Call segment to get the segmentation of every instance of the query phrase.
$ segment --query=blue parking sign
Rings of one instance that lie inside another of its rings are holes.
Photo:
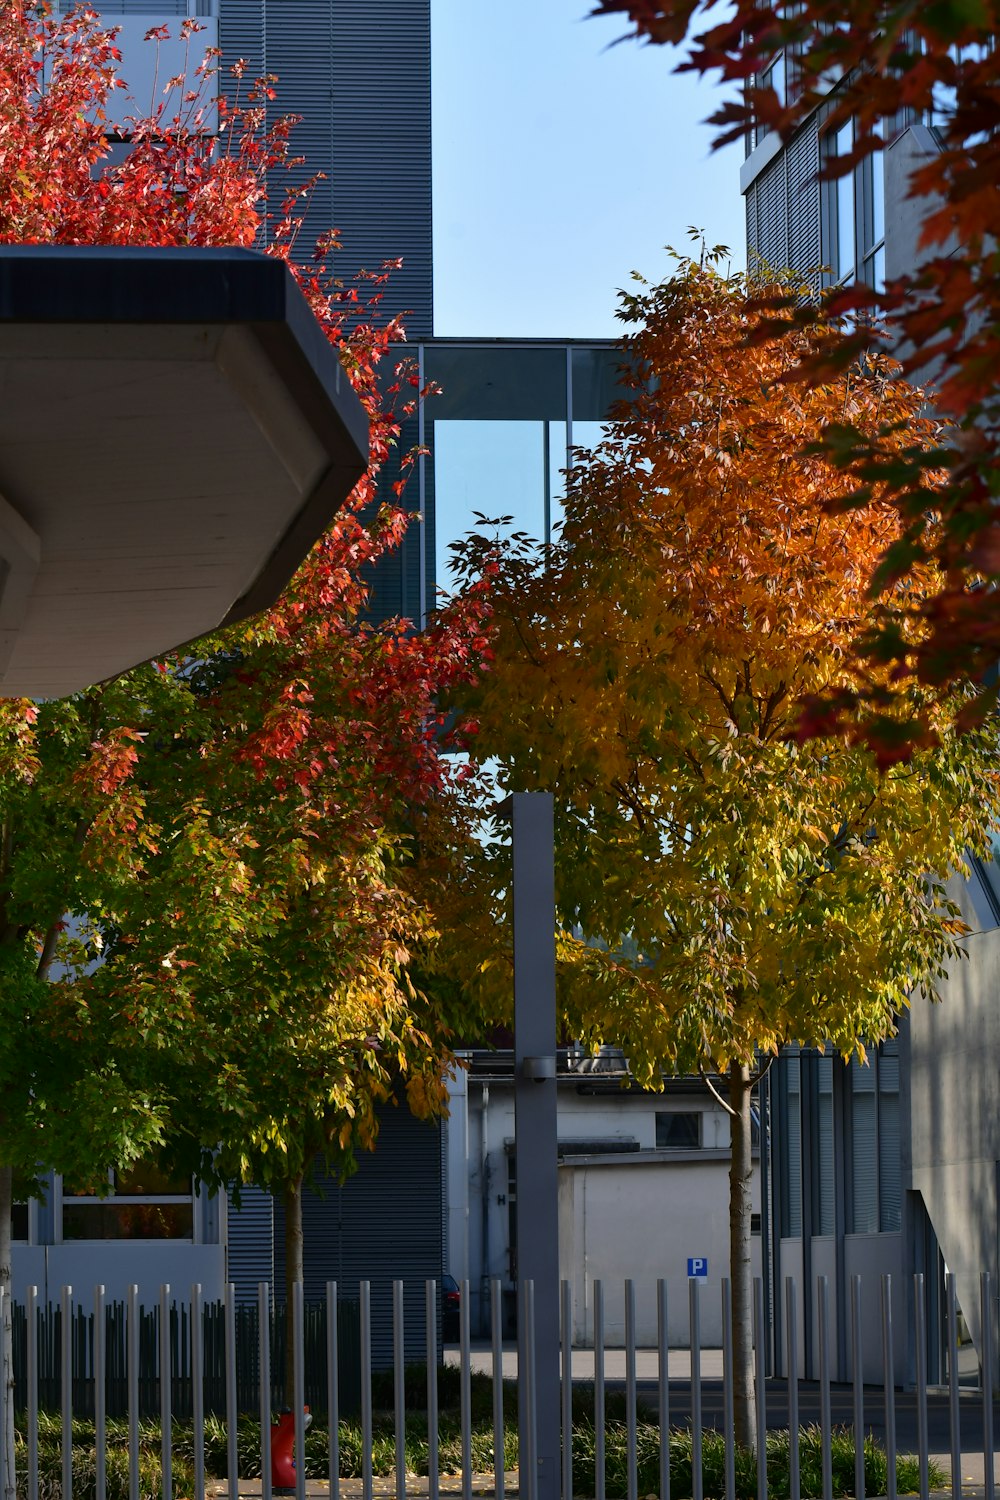
[[[707,1280],[708,1274],[708,1260],[704,1257],[696,1257],[692,1258],[688,1258],[687,1265],[688,1269],[687,1273],[689,1279]]]

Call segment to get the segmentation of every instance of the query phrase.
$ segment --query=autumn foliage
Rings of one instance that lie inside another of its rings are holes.
[[[561,539],[540,554],[514,546],[496,591],[497,665],[473,693],[482,753],[498,758],[507,787],[555,793],[561,1002],[566,1035],[622,1046],[638,1084],[658,1088],[665,1070],[723,1075],[733,1116],[733,1274],[736,1321],[749,1330],[749,1088],[757,1060],[792,1042],[857,1053],[888,1034],[913,995],[932,994],[943,968],[958,956],[959,917],[940,876],[962,865],[968,848],[984,855],[1000,811],[1000,759],[993,729],[957,736],[952,719],[964,698],[944,703],[910,680],[899,714],[927,714],[936,742],[895,763],[841,736],[800,739],[800,699],[849,685],[857,635],[880,621],[909,624],[938,583],[931,567],[916,567],[875,605],[867,595],[872,569],[901,534],[900,514],[882,486],[848,509],[830,510],[830,494],[867,485],[860,473],[835,468],[816,442],[827,424],[849,422],[861,434],[892,427],[896,444],[933,450],[939,439],[915,392],[883,358],[817,386],[787,379],[798,361],[818,355],[836,335],[821,323],[803,331],[784,309],[786,287],[762,288],[724,279],[710,266],[685,264],[674,279],[623,299],[634,391],[601,443],[570,472]],[[739,1343],[741,1436],[753,1442],[749,1343]],[[494,950],[483,962],[483,986],[504,981],[503,956]],[[470,568],[498,544],[486,534],[465,548]],[[785,324],[784,336],[756,337],[761,319]]]
[[[274,81],[240,82],[236,105],[222,107],[221,146],[203,127],[217,59],[209,55],[190,90],[174,78],[146,118],[119,120],[115,38],[87,8],[58,19],[17,5],[0,9],[0,241],[178,246],[254,244],[267,222],[269,252],[286,260],[366,407],[370,429],[370,467],[277,605],[264,616],[63,702],[0,701],[0,1157],[28,1179],[46,1167],[91,1177],[166,1140],[175,1158],[217,1179],[297,1187],[320,1151],[343,1171],[377,1136],[377,1105],[405,1089],[417,1114],[439,1110],[449,1052],[448,1022],[407,981],[410,949],[434,943],[438,884],[414,878],[419,856],[445,871],[452,841],[464,837],[456,795],[469,766],[450,752],[469,748],[465,722],[448,714],[449,694],[472,680],[486,648],[483,590],[437,614],[427,630],[369,617],[371,572],[400,544],[409,521],[400,483],[380,486],[380,471],[419,392],[407,362],[390,367],[390,345],[404,337],[399,320],[382,320],[379,305],[389,265],[346,287],[335,276],[333,229],[311,253],[299,243],[301,199],[280,193],[289,123],[266,128],[265,105]],[[198,26],[185,21],[182,32],[196,48]],[[111,150],[110,123],[129,145]]]
[[[995,582],[1000,575],[1000,529],[994,503],[1000,484],[1000,274],[996,248],[1000,227],[1000,66],[1000,12],[995,4],[836,5],[827,0],[716,5],[715,0],[600,0],[593,13],[627,15],[638,35],[654,43],[688,44],[683,67],[713,74],[742,89],[712,117],[722,141],[740,138],[749,127],[762,124],[788,138],[820,106],[825,131],[853,119],[855,150],[825,163],[825,177],[848,172],[868,153],[880,154],[908,120],[933,118],[940,151],[923,159],[911,176],[910,195],[921,202],[920,264],[878,294],[861,284],[840,289],[829,298],[830,317],[878,314],[890,344],[904,351],[904,373],[933,372],[935,409],[958,423],[929,461],[947,471],[948,483],[928,495],[924,451],[905,452],[880,429],[835,432],[829,455],[876,481],[900,513],[900,537],[875,572],[876,589],[889,588],[916,561],[933,559],[939,568],[937,585],[913,609],[925,627],[917,643],[894,632],[878,633],[863,645],[865,659],[891,662],[895,669],[888,693],[871,698],[863,683],[831,705],[840,719],[859,706],[877,739],[894,688],[911,676],[942,689],[959,678],[982,683],[1000,655],[1000,607]],[[824,349],[821,364],[805,362],[801,375],[822,378],[838,361],[842,367],[873,339],[863,320],[859,331],[845,335],[838,350]],[[791,83],[785,98],[759,82],[768,62],[783,48],[789,61]],[[995,699],[988,688],[979,707],[984,712]]]

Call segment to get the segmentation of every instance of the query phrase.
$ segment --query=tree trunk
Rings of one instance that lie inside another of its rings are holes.
[[[737,1443],[756,1452],[757,1441],[752,1326],[751,1206],[752,1168],[750,1103],[751,1095],[750,1069],[734,1061],[729,1070],[729,1090],[731,1139],[730,1190],[730,1249],[733,1315],[733,1373],[735,1436]]]
[[[14,1415],[14,1399],[11,1296],[12,1292],[12,1245],[13,1169],[9,1166],[0,1166],[0,1286],[3,1292],[3,1310],[0,1325],[0,1399],[3,1403],[3,1435],[4,1448],[2,1468],[5,1480],[0,1500],[15,1500]]]
[[[284,1397],[286,1406],[294,1408],[294,1350],[293,1333],[294,1285],[304,1281],[303,1260],[302,1193],[303,1176],[300,1174],[286,1184],[284,1192],[285,1227],[285,1298],[286,1302],[285,1325],[286,1341],[284,1383]]]

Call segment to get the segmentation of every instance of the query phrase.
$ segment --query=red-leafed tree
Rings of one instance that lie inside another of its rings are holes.
[[[369,571],[402,540],[408,520],[397,485],[384,494],[377,479],[417,384],[405,366],[386,376],[389,349],[403,329],[378,315],[387,268],[345,289],[330,275],[331,231],[306,270],[292,268],[326,335],[337,348],[370,418],[370,468],[277,606],[262,618],[196,644],[189,652],[56,703],[0,700],[0,1279],[9,1292],[11,1197],[51,1168],[86,1183],[163,1145],[209,1180],[256,1181],[290,1195],[291,1212],[315,1153],[326,1150],[343,1172],[376,1135],[375,1104],[404,1087],[417,1114],[441,1108],[448,1018],[428,1005],[406,980],[410,948],[431,944],[452,841],[462,838],[453,750],[465,746],[463,723],[445,719],[448,689],[469,677],[485,648],[483,594],[440,614],[422,635],[403,621],[367,622]],[[222,146],[203,129],[215,59],[200,64],[192,90],[175,78],[148,118],[126,122],[129,150],[113,160],[106,139],[117,90],[115,37],[85,8],[59,19],[14,4],[0,11],[0,241],[171,245],[254,244],[289,148],[287,123],[265,130],[265,80],[238,107],[222,108]],[[271,219],[268,250],[288,260],[300,226],[293,197]],[[2,1364],[8,1411],[12,1397],[9,1321]],[[181,32],[196,44],[197,25],[185,21]]]
[[[861,645],[857,686],[813,706],[806,728],[822,730],[860,715],[862,732],[896,745],[904,731],[885,712],[892,694],[865,665],[893,664],[899,685],[909,676],[942,689],[958,678],[987,679],[1000,653],[1000,528],[995,501],[1000,487],[1000,266],[996,248],[1000,232],[1000,58],[1000,11],[993,1],[890,7],[867,0],[845,7],[830,0],[736,0],[598,0],[592,14],[628,16],[638,37],[688,48],[682,68],[715,74],[741,89],[711,118],[720,128],[719,145],[760,124],[788,139],[820,104],[827,110],[824,129],[854,121],[854,149],[824,165],[828,178],[851,171],[864,156],[883,152],[899,119],[933,115],[941,150],[918,164],[909,189],[923,210],[919,265],[877,293],[861,284],[840,289],[828,299],[829,316],[861,321],[838,351],[841,365],[857,357],[874,336],[866,321],[872,313],[884,319],[885,336],[904,351],[905,370],[932,373],[936,407],[956,423],[937,453],[897,453],[894,433],[865,435],[846,422],[830,425],[827,452],[844,468],[863,465],[871,484],[889,488],[904,523],[903,535],[883,559],[874,579],[875,590],[889,588],[913,563],[932,558],[940,568],[941,587],[919,607],[920,630],[906,632],[883,628]],[[790,85],[784,98],[763,82],[768,62],[783,48],[790,61]],[[945,491],[929,493],[927,475],[942,466],[950,473]],[[831,372],[830,354],[802,373],[820,381]],[[996,701],[994,687],[983,690],[978,713]],[[926,718],[908,736],[918,740]]]

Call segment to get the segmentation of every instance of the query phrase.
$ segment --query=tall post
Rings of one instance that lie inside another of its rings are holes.
[[[560,1478],[559,1267],[556,1085],[555,922],[553,799],[550,793],[514,793],[508,800],[512,825],[515,1078],[516,1252],[518,1279],[534,1281],[535,1336],[536,1466],[534,1493],[538,1500],[559,1500]],[[525,1380],[519,1381],[519,1432],[529,1431]],[[518,1331],[518,1369],[523,1372],[527,1366],[526,1330],[521,1319]],[[526,1476],[522,1476],[523,1492],[532,1493]]]

